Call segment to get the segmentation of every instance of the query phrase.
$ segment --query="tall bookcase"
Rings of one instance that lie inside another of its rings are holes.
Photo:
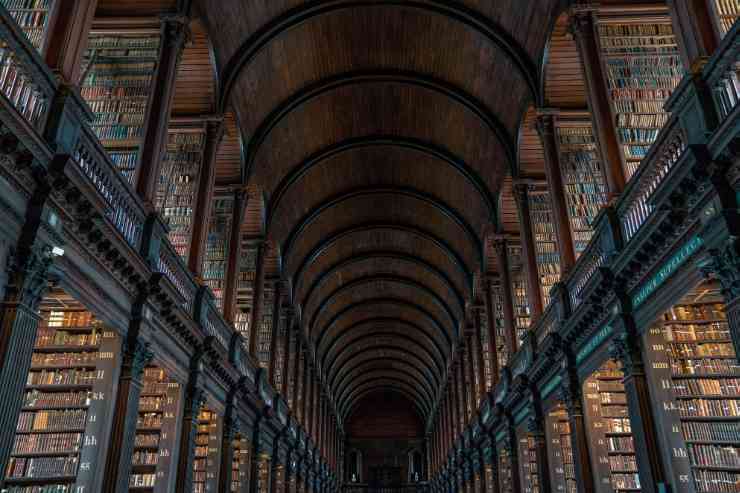
[[[268,369],[271,355],[272,334],[273,328],[273,306],[276,294],[275,283],[265,283],[262,292],[262,304],[260,314],[260,320],[257,335],[256,348],[258,364],[263,368]]]
[[[146,493],[163,493],[169,490],[171,472],[174,466],[171,462],[177,433],[177,414],[181,388],[179,384],[171,380],[162,368],[152,366],[145,369],[143,377],[144,384],[140,395],[132,469],[129,482],[130,491]]]
[[[160,169],[160,174],[157,184],[155,205],[164,222],[168,227],[168,237],[178,255],[187,260],[191,238],[193,215],[193,209],[203,158],[205,139],[205,133],[203,128],[194,128],[190,129],[169,129],[165,156]]]
[[[496,312],[494,312],[492,321],[496,335],[495,339],[491,342],[488,327],[488,321],[485,312],[481,315],[480,346],[482,355],[484,386],[486,392],[492,390],[494,377],[493,372],[493,368],[491,362],[491,352],[492,348],[491,344],[497,344],[499,328]],[[497,310],[496,303],[498,288],[491,289],[492,303],[494,310]]]
[[[3,491],[17,493],[44,491],[57,492],[91,490],[96,489],[96,471],[99,467],[100,449],[105,443],[109,410],[108,403],[113,392],[113,372],[117,365],[119,343],[115,333],[107,329],[87,311],[79,309],[61,310],[42,311],[26,386],[22,410],[17,424],[15,439],[3,486]]]
[[[685,73],[670,19],[666,14],[665,19],[648,22],[639,19],[617,18],[602,22],[598,26],[599,38],[608,84],[625,166],[625,175],[629,178],[636,170],[669,117],[662,107]]]
[[[270,493],[271,489],[271,461],[269,455],[264,453],[257,458],[257,471],[256,486],[257,484],[256,493]]]
[[[254,286],[256,278],[256,274],[258,257],[258,249],[251,243],[246,235],[242,234],[240,239],[241,243],[240,253],[238,266],[237,289],[237,304],[238,314],[235,322],[237,331],[243,336],[247,349],[250,345],[252,337],[257,337],[258,328],[254,328],[250,326],[250,313],[254,309],[253,302]]]
[[[689,491],[701,493],[736,491],[740,482],[740,367],[731,339],[721,295],[716,287],[707,289],[696,295],[688,297],[667,311],[645,336],[649,350],[650,390],[656,403],[657,420],[661,430],[660,436],[665,442],[662,449],[667,455],[676,484],[685,484]]]
[[[234,202],[233,198],[217,198],[213,204],[205,250],[203,259],[202,272],[203,281],[212,290],[218,308],[223,310],[223,299],[225,287],[226,266],[230,249],[229,241],[231,233]]]
[[[511,283],[513,308],[514,312],[514,328],[516,333],[517,343],[519,346],[531,324],[531,315],[523,266],[522,249],[520,245],[508,245],[509,272]]]
[[[230,491],[233,493],[242,493],[247,491],[249,483],[250,458],[251,448],[249,441],[241,434],[238,433],[232,444],[233,448],[232,469],[231,484]]]
[[[548,453],[550,472],[551,488],[553,492],[562,493],[577,493],[577,483],[575,474],[570,425],[567,410],[560,404],[548,413],[546,420],[546,433],[549,444]]]
[[[41,51],[45,38],[50,11],[53,9],[55,0],[0,0],[0,4],[2,4],[26,35],[31,43],[37,50]]]
[[[536,456],[535,439],[526,431],[526,424],[523,424],[518,431],[518,458],[520,473],[521,489],[522,493],[540,493],[540,480],[538,472],[537,455]]]
[[[195,438],[195,449],[193,465],[193,493],[210,493],[218,490],[218,475],[220,464],[219,458],[221,427],[222,422],[217,413],[208,408],[202,408],[198,416],[198,421]]]
[[[723,38],[731,28],[736,20],[740,17],[740,3],[736,0],[711,0],[719,32]]]
[[[513,486],[513,473],[514,475],[511,453],[507,445],[500,443],[497,446],[498,473],[499,493],[514,493]],[[508,437],[503,439],[508,441]]]
[[[585,418],[587,422],[592,466],[595,477],[600,480],[595,484],[597,491],[605,493],[618,492],[630,492],[641,491],[635,454],[634,439],[631,432],[631,423],[626,402],[626,395],[623,383],[623,374],[618,364],[612,361],[608,361],[584,382],[584,398]]]
[[[92,31],[90,35],[83,63],[84,76],[80,90],[82,97],[86,100],[94,114],[93,129],[108,152],[111,159],[126,179],[132,184],[137,169],[139,148],[143,137],[144,121],[151,91],[152,79],[158,62],[160,37],[156,30],[149,34]]]
[[[549,192],[545,191],[536,191],[529,194],[530,213],[533,230],[538,272],[539,273],[543,304],[545,308],[549,303],[549,292],[552,287],[560,278],[560,263],[556,232],[554,227],[554,223]]]
[[[559,118],[557,128],[557,140],[559,151],[559,159],[575,252],[577,256],[586,248],[593,234],[593,222],[600,209],[607,203],[607,193],[598,150],[590,121],[565,121]]]

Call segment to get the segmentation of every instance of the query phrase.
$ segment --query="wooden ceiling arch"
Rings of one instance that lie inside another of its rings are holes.
[[[363,387],[373,384],[381,380],[386,382],[391,381],[401,384],[407,388],[414,389],[419,404],[425,411],[425,416],[432,407],[434,399],[433,395],[429,394],[416,376],[401,371],[373,370],[360,375],[355,380],[350,383],[336,395],[338,409],[341,411],[356,392]]]
[[[347,405],[342,408],[336,408],[341,420],[345,421],[352,406],[364,396],[370,393],[385,390],[391,389],[398,392],[402,392],[410,398],[422,417],[422,421],[426,421],[426,417],[430,414],[431,409],[419,395],[415,388],[404,381],[400,381],[396,379],[378,378],[354,389],[349,395],[349,399]]]
[[[365,397],[372,402],[382,402],[390,394],[398,394],[398,397],[408,402],[410,408],[414,413],[419,422],[421,428],[424,414],[415,401],[415,398],[404,391],[396,388],[392,389],[375,389],[371,388],[363,391],[352,399],[352,403],[347,411],[346,422],[350,422],[356,414],[358,409],[362,409],[364,414],[369,412],[373,412],[373,408],[367,406],[363,406]],[[381,395],[378,400],[370,399],[371,395],[376,393]]]

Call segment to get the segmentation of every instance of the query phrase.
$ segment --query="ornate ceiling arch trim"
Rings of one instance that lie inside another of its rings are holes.
[[[376,230],[389,230],[418,236],[431,243],[443,252],[446,256],[460,272],[467,282],[467,290],[472,290],[473,275],[472,271],[468,270],[465,263],[458,253],[444,240],[414,225],[389,222],[371,222],[349,227],[324,240],[318,245],[304,258],[293,276],[295,289],[297,291],[303,279],[303,275],[308,266],[338,242],[351,235]]]
[[[353,256],[338,262],[325,271],[313,282],[300,304],[303,307],[307,306],[315,290],[330,278],[334,274],[345,268],[370,260],[396,260],[416,266],[438,278],[455,296],[455,300],[461,311],[464,311],[465,303],[464,298],[447,275],[435,266],[430,263],[411,255],[405,253],[390,251],[374,251],[360,254]]]
[[[343,371],[334,374],[329,384],[335,395],[341,395],[346,386],[352,382],[352,377],[357,377],[356,372],[366,367],[383,362],[393,363],[397,366],[367,368],[367,372],[376,371],[401,372],[408,373],[412,370],[418,373],[417,376],[421,378],[421,384],[426,392],[431,397],[435,395],[434,389],[439,388],[439,378],[432,372],[431,372],[424,362],[417,357],[413,357],[409,351],[404,351],[400,350],[395,346],[380,346],[373,349],[384,349],[398,351],[408,355],[412,358],[407,360],[393,356],[373,356],[362,360],[348,366],[348,368],[338,368]],[[420,363],[424,366],[419,367],[416,363]]]
[[[477,192],[487,207],[492,220],[497,217],[497,199],[491,192],[483,181],[479,174],[457,155],[441,147],[419,139],[390,135],[374,135],[349,139],[326,147],[306,159],[287,173],[271,195],[268,210],[270,216],[277,210],[282,200],[293,185],[299,181],[314,167],[340,154],[373,147],[396,147],[406,149],[425,154],[448,164],[458,172]],[[268,224],[273,219],[269,217]]]
[[[431,407],[427,406],[423,399],[405,382],[402,384],[395,379],[385,378],[387,379],[379,378],[362,386],[353,389],[352,393],[348,395],[349,399],[344,410],[337,407],[337,411],[343,422],[345,422],[352,407],[357,400],[370,392],[374,392],[380,390],[391,390],[399,392],[404,391],[419,412],[419,414],[425,418],[430,414]]]
[[[344,395],[338,397],[337,404],[338,413],[344,418],[346,417],[346,407],[351,401],[354,394],[365,386],[377,384],[377,388],[389,387],[389,383],[400,385],[404,388],[409,390],[416,396],[416,401],[424,411],[424,415],[427,416],[430,414],[432,407],[432,401],[419,392],[418,388],[414,386],[406,380],[397,377],[389,376],[374,376],[370,374],[370,378],[365,378],[358,381],[347,389]]]
[[[427,204],[452,221],[463,231],[472,245],[477,256],[478,268],[482,268],[484,255],[482,242],[475,230],[459,212],[441,200],[429,194],[409,187],[393,186],[383,186],[381,187],[363,187],[340,194],[325,201],[307,213],[291,231],[282,245],[283,259],[288,258],[299,238],[319,216],[328,210],[341,205],[346,202],[357,198],[376,195],[397,195],[413,199]]]
[[[255,130],[245,147],[245,175],[248,180],[253,170],[254,161],[262,145],[272,131],[290,114],[318,97],[338,89],[350,86],[365,84],[398,84],[415,86],[444,96],[462,106],[477,118],[493,133],[504,150],[510,170],[516,161],[516,150],[513,137],[508,131],[499,118],[480,101],[462,89],[450,83],[425,75],[408,71],[384,69],[372,71],[358,71],[335,75],[310,85],[294,94],[274,108]]]
[[[422,329],[416,325],[394,317],[378,317],[361,321],[347,328],[330,342],[326,350],[321,357],[321,368],[330,368],[339,358],[343,354],[354,345],[365,339],[375,337],[396,337],[406,339],[412,344],[420,345],[423,349],[437,365],[440,374],[444,373],[446,357],[437,342]],[[359,332],[360,328],[367,326],[372,327],[378,327],[378,324],[385,326],[390,325],[412,331],[434,347],[436,354],[433,354],[429,347],[420,343],[419,340],[407,335],[385,329],[375,330],[371,333],[365,332]],[[336,346],[341,343],[340,348],[331,359],[327,360]]]
[[[323,339],[328,330],[341,318],[356,309],[367,305],[380,304],[388,304],[414,310],[424,316],[430,323],[444,338],[449,348],[452,348],[452,339],[449,334],[435,317],[422,307],[405,299],[389,297],[378,297],[376,298],[370,298],[347,306],[335,315],[322,329],[316,338],[315,347],[320,347]],[[455,337],[459,336],[458,331],[459,327],[455,327]]]
[[[429,296],[445,313],[449,319],[453,332],[458,325],[458,319],[444,300],[435,292],[426,286],[410,278],[394,275],[381,274],[362,277],[349,282],[339,287],[327,296],[312,314],[311,319],[308,325],[308,332],[309,336],[313,335],[316,324],[317,318],[327,309],[327,305],[336,297],[347,291],[349,291],[358,287],[378,282],[401,285],[414,288]]]
[[[245,40],[226,63],[219,79],[223,81],[219,93],[219,109],[223,110],[238,77],[266,47],[291,30],[318,17],[342,10],[376,6],[402,7],[408,9],[415,9],[440,15],[460,23],[477,32],[503,51],[513,64],[526,83],[532,100],[537,100],[539,86],[537,66],[526,51],[507,30],[475,10],[447,0],[322,0],[302,5],[288,11],[272,20]]]

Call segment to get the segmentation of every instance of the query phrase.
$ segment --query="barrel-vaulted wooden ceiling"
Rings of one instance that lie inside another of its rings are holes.
[[[544,95],[541,73],[546,46],[562,2],[553,0],[195,0],[193,38],[182,60],[173,113],[227,113],[229,124],[219,160],[218,185],[247,184],[264,206],[251,208],[263,214],[266,238],[279,249],[283,277],[292,279],[294,303],[301,308],[301,326],[315,346],[317,358],[340,412],[349,412],[358,400],[379,389],[396,391],[410,397],[422,418],[426,418],[440,389],[471,296],[474,277],[487,270],[486,234],[516,230],[509,200],[502,204],[501,194],[518,164],[518,143],[525,110]],[[102,15],[120,15],[121,4],[137,4],[134,8],[166,10],[168,2],[141,0],[126,2],[100,1]],[[204,63],[217,75],[210,85],[194,75]]]

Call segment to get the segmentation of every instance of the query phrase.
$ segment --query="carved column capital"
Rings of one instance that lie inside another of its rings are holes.
[[[164,14],[160,16],[160,22],[162,26],[164,38],[164,42],[171,47],[181,51],[184,46],[192,37],[192,35],[189,27],[190,17],[180,14]]]
[[[593,36],[593,29],[597,7],[593,2],[585,1],[578,1],[571,7],[569,12],[568,33],[574,37]]]
[[[556,119],[555,115],[550,113],[543,113],[537,115],[535,123],[535,128],[541,138],[549,137],[554,136]]]
[[[611,356],[622,363],[622,367],[625,377],[629,377],[644,374],[643,361],[640,352],[640,348],[635,338],[625,333],[615,336],[609,347],[609,351]]]
[[[48,274],[54,258],[51,247],[45,245],[40,247],[33,247],[25,251],[14,250],[8,255],[6,269],[8,283],[5,296],[6,300],[25,304],[34,311],[38,305],[48,287]]]
[[[740,297],[740,255],[738,252],[735,239],[731,238],[724,247],[710,249],[708,253],[701,262],[700,267],[702,272],[706,277],[715,278],[719,281],[723,292],[728,302]]]

